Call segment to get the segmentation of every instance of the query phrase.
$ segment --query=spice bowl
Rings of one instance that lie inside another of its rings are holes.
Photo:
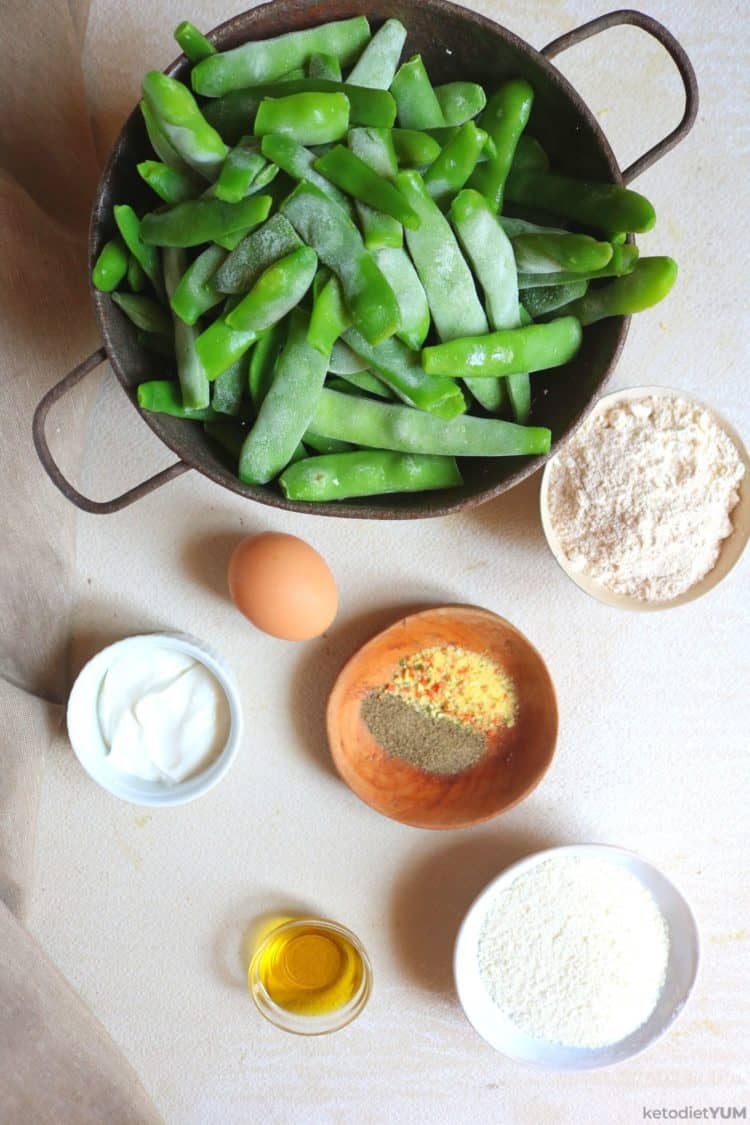
[[[405,616],[370,640],[349,660],[337,678],[327,708],[328,739],[334,763],[342,779],[362,801],[385,816],[416,827],[442,829],[466,827],[483,822],[513,807],[534,789],[552,762],[559,723],[554,685],[541,655],[513,625],[488,610],[470,605],[448,605]],[[430,773],[388,752],[375,740],[361,713],[366,698],[386,685],[401,661],[428,648],[455,646],[487,657],[509,676],[515,687],[518,705],[514,724],[488,734],[485,751],[475,763],[456,773]]]
[[[497,1051],[514,1061],[537,1068],[556,1071],[582,1071],[612,1066],[633,1057],[652,1045],[667,1032],[683,1010],[696,980],[699,961],[699,936],[695,919],[687,902],[671,881],[653,865],[638,855],[621,848],[605,845],[587,844],[558,847],[533,854],[507,868],[483,890],[471,906],[459,930],[454,953],[454,976],[459,999],[465,1015],[479,1035]],[[478,953],[480,934],[494,898],[519,878],[550,859],[563,857],[594,859],[612,866],[613,874],[620,868],[634,876],[650,895],[664,921],[669,942],[664,980],[652,1013],[639,1028],[617,1042],[597,1048],[572,1047],[533,1037],[525,1033],[493,1003],[481,978]]]
[[[635,386],[615,391],[600,398],[583,425],[590,426],[599,417],[618,403],[633,401],[646,397],[671,398],[678,397],[705,411],[711,419],[731,440],[745,468],[745,474],[739,486],[739,500],[729,516],[734,530],[722,543],[718,558],[712,569],[701,579],[680,595],[669,600],[649,601],[615,592],[573,566],[564,551],[551,517],[549,501],[550,478],[557,458],[550,459],[543,471],[540,492],[540,508],[541,522],[548,545],[556,561],[567,576],[583,591],[602,603],[615,608],[644,612],[660,611],[688,604],[712,590],[726,577],[739,560],[750,537],[750,456],[740,436],[730,422],[707,404],[678,390],[663,386]]]

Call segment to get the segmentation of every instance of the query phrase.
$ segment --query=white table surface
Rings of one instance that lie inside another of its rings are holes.
[[[247,718],[247,735],[237,765],[219,788],[190,807],[143,811],[112,799],[87,779],[62,738],[46,774],[39,842],[39,879],[32,930],[130,1058],[169,1125],[242,1125],[247,1122],[466,1122],[593,1125],[642,1121],[644,1109],[747,1103],[748,803],[748,557],[717,591],[692,606],[661,615],[624,615],[589,600],[563,576],[545,547],[537,514],[538,477],[478,510],[439,521],[367,523],[285,515],[247,502],[191,473],[118,516],[80,516],[74,666],[113,638],[161,627],[193,631],[221,650],[238,671]],[[611,1071],[566,1077],[526,1071],[496,1055],[471,1029],[458,1007],[451,980],[451,949],[459,920],[478,890],[511,860],[547,845],[588,841],[618,844],[644,853],[679,884],[695,909],[702,935],[703,964],[692,1003],[671,1035],[642,1057]],[[509,618],[543,651],[559,691],[561,730],[555,763],[537,791],[512,813],[476,830],[436,834],[391,823],[363,806],[333,774],[322,729],[324,701],[338,668],[359,644],[409,606],[460,601],[479,603]],[[658,208],[657,228],[639,241],[643,253],[671,252],[681,263],[677,289],[663,306],[635,320],[612,386],[661,382],[703,396],[748,434],[748,247],[747,18],[740,3],[696,4],[654,0],[647,7],[683,41],[697,69],[703,104],[693,135],[638,182]],[[244,985],[244,937],[256,916],[276,909],[309,910],[351,925],[374,960],[375,990],[366,1014],[340,1035],[307,1040],[280,1033],[256,1013]],[[340,593],[339,617],[325,638],[298,646],[263,637],[236,613],[224,592],[227,555],[239,536],[267,529],[295,532],[320,550],[336,574]],[[662,51],[634,29],[624,28],[568,53],[559,63],[598,115],[624,165],[675,123],[682,107],[679,82]],[[92,12],[85,46],[99,139],[111,138],[145,68],[173,57],[168,31],[186,14],[209,26],[233,13],[229,3],[214,2],[192,9],[160,1],[125,5],[115,26]],[[90,429],[84,484],[103,497],[168,463],[164,451],[109,376],[104,380]],[[608,8],[591,0],[487,2],[475,5],[537,46]],[[120,105],[108,97],[107,74],[118,76]]]

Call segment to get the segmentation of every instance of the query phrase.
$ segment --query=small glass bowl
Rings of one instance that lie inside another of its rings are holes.
[[[311,918],[298,918],[284,923],[268,932],[255,950],[248,969],[248,984],[251,995],[260,1013],[270,1022],[282,1030],[301,1035],[321,1035],[340,1030],[350,1024],[362,1011],[366,1005],[372,990],[373,976],[370,960],[359,939],[347,928],[331,921]],[[312,926],[338,936],[351,944],[361,959],[362,965],[362,979],[356,994],[345,1004],[333,1011],[318,1015],[306,1015],[289,1011],[275,1003],[261,980],[260,969],[263,956],[271,943],[283,933],[304,932]]]

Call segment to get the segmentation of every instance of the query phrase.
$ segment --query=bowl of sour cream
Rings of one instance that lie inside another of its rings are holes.
[[[88,775],[112,795],[135,804],[152,807],[184,804],[207,792],[225,776],[237,753],[242,733],[242,713],[234,674],[221,658],[196,639],[180,634],[157,633],[129,637],[103,649],[84,666],[73,685],[67,708],[67,728],[73,750]]]

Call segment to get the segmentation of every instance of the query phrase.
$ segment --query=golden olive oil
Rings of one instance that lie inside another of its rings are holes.
[[[348,1004],[360,990],[364,974],[362,958],[355,946],[342,935],[311,922],[291,927],[282,927],[278,933],[270,935],[258,955],[257,976],[272,1002],[287,1011],[304,1016],[318,1016],[331,1013]]]

